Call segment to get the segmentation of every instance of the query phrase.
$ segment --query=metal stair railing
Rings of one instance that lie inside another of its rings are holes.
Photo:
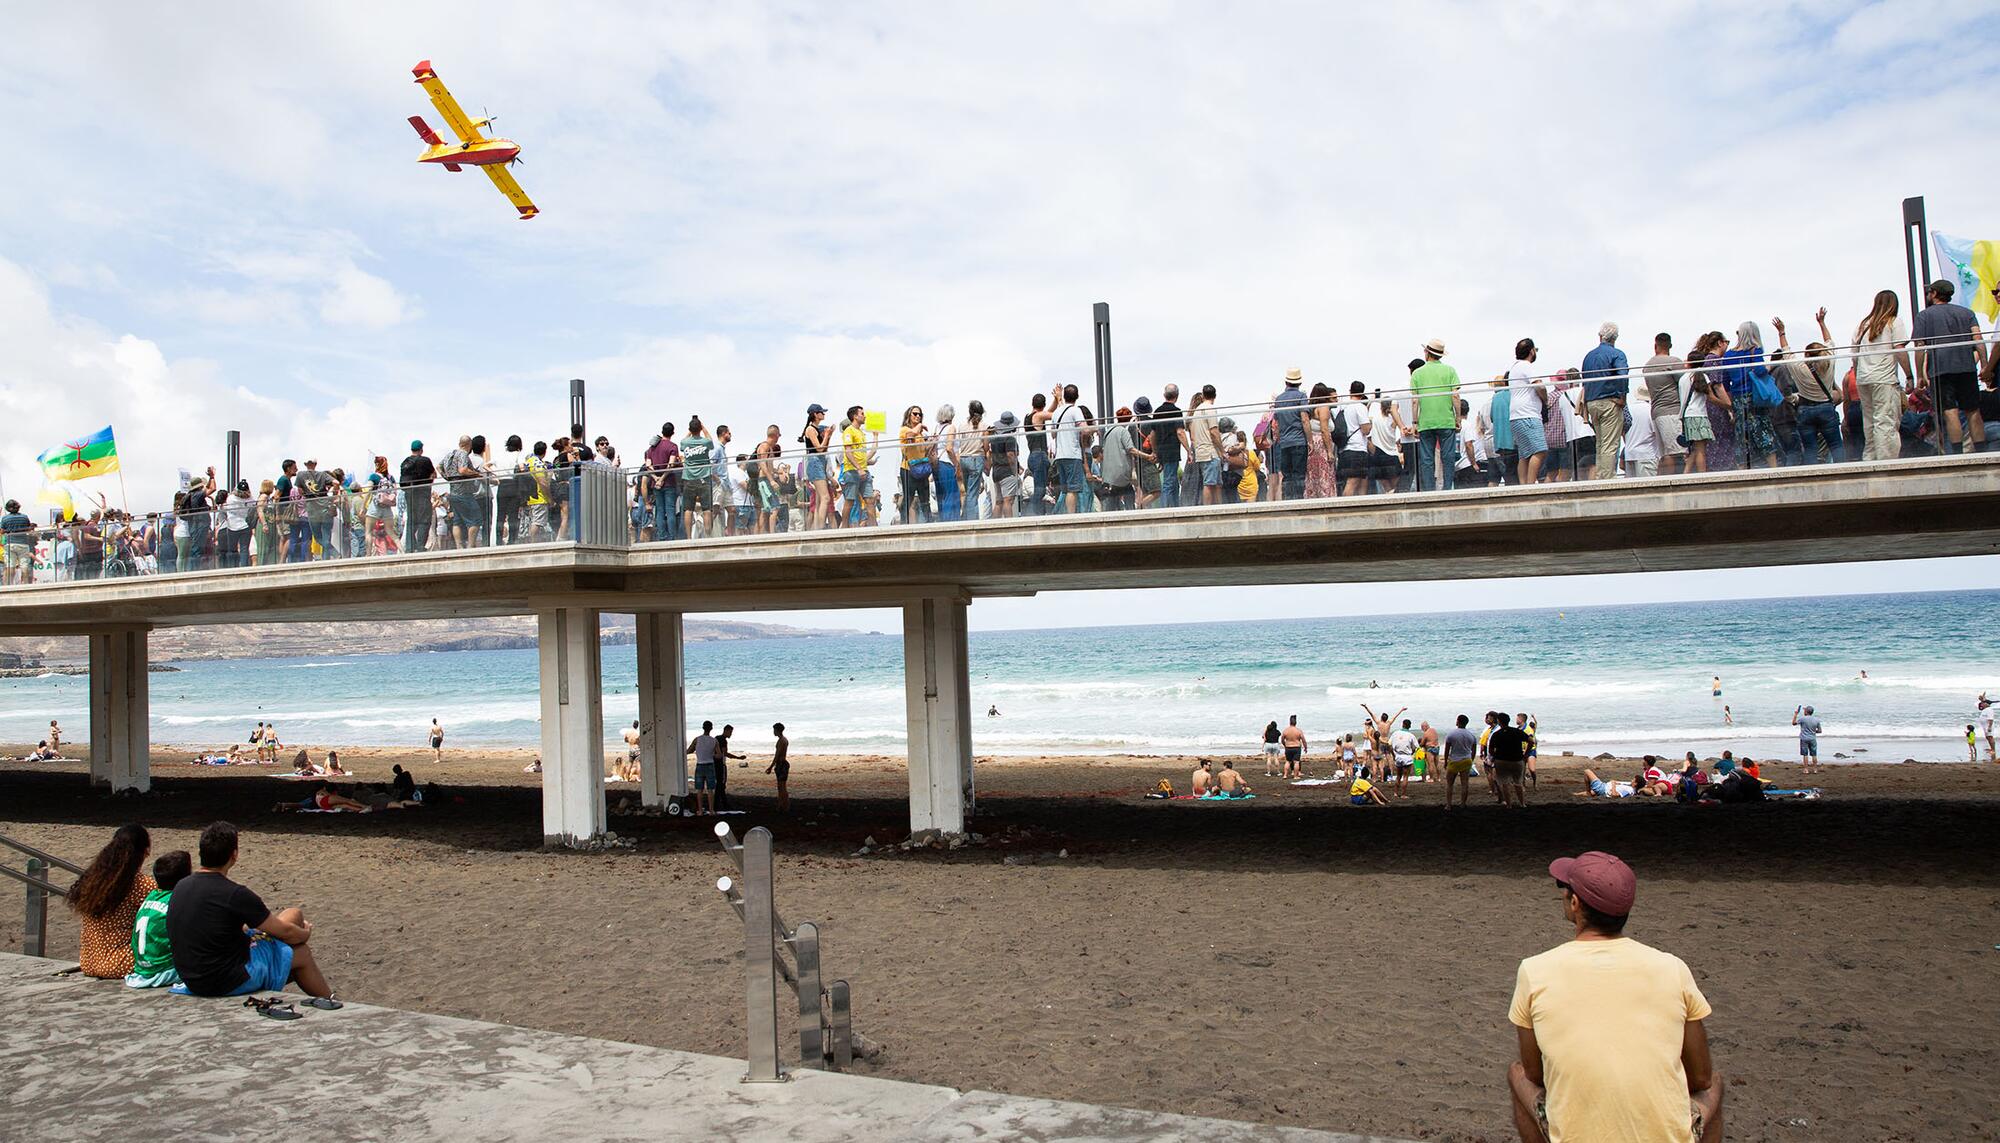
[[[83,867],[0,834],[0,845],[27,854],[26,871],[22,872],[6,866],[0,866],[0,874],[24,884],[26,898],[22,952],[28,956],[45,957],[47,945],[47,902],[50,895],[67,899],[70,891],[47,880],[47,872],[51,867],[63,869],[75,875],[82,875]]]
[[[763,827],[755,827],[739,843],[728,823],[716,823],[714,834],[736,865],[742,882],[726,876],[718,879],[717,888],[745,923],[746,991],[749,1038],[745,1082],[784,1082],[789,1078],[778,1060],[777,984],[782,979],[798,1000],[801,1065],[839,1072],[852,1066],[853,1046],[849,984],[843,979],[822,987],[819,929],[812,921],[788,927],[776,912],[773,897],[772,835]]]

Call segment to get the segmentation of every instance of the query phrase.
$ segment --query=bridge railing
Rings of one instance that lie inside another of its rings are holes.
[[[703,435],[648,450],[662,464],[620,468],[606,460],[552,464],[519,455],[478,462],[482,474],[399,484],[383,465],[365,477],[313,470],[258,488],[219,489],[198,477],[163,511],[132,513],[103,504],[77,506],[77,518],[41,527],[19,512],[0,518],[6,585],[219,571],[284,564],[394,559],[434,553],[549,544],[617,548],[739,535],[1177,507],[1516,485],[1523,479],[1519,444],[1545,437],[1549,447],[1536,479],[1556,483],[1593,477],[1604,408],[1590,405],[1578,370],[1459,383],[1462,420],[1456,429],[1421,432],[1423,395],[1408,386],[1339,394],[1320,386],[1294,403],[1207,404],[1168,420],[1118,410],[1110,417],[1071,416],[1039,425],[938,416],[943,425],[843,429],[819,419],[795,448],[782,445],[775,430],[746,452]],[[1936,456],[1955,447],[1929,386],[1857,382],[1840,365],[1907,357],[1875,347],[1835,347],[1798,357],[1717,356],[1660,386],[1665,410],[1646,399],[1659,376],[1632,368],[1628,401],[1616,414],[1625,432],[1613,478],[1676,471],[1665,435],[1683,433],[1697,407],[1694,379],[1710,381],[1708,432],[1686,434],[1709,471]],[[1987,427],[1967,409],[1961,438],[2000,449],[2000,422]],[[1224,446],[1213,460],[1207,444],[1185,450],[1176,469],[1169,454],[1183,435]],[[1518,443],[1516,411],[1534,404],[1543,412]],[[2000,420],[2000,392],[1991,381],[1974,396]],[[1302,417],[1304,446],[1284,425]]]
[[[26,855],[25,872],[0,864],[0,874],[25,885],[25,908],[22,953],[28,956],[42,957],[47,955],[47,902],[51,896],[67,898],[70,891],[48,880],[48,869],[59,868],[75,875],[83,874],[83,867],[0,834],[0,845]]]

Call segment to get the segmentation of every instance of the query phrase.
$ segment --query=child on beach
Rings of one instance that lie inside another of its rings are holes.
[[[1359,806],[1372,804],[1385,806],[1389,804],[1379,789],[1370,781],[1358,773],[1350,785],[1350,804]]]
[[[138,989],[169,987],[180,983],[180,977],[175,969],[165,920],[170,897],[175,886],[192,872],[191,855],[186,851],[175,851],[159,856],[153,863],[152,874],[157,887],[148,893],[140,906],[131,938],[134,970],[124,978],[127,987]]]
[[[1968,723],[1966,727],[1966,742],[1968,749],[1968,762],[1977,763],[1977,742],[1975,724]]]

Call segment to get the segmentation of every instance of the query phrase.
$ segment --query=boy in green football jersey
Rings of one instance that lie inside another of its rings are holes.
[[[185,851],[175,851],[160,856],[153,864],[152,873],[158,888],[147,894],[138,911],[132,938],[134,971],[126,977],[126,986],[134,988],[170,987],[181,982],[175,969],[165,921],[172,888],[192,872],[191,856]]]

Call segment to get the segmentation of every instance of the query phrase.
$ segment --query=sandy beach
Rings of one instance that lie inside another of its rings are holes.
[[[1989,853],[2000,819],[2000,766],[1847,765],[1805,781],[1783,763],[1766,776],[1826,790],[1818,802],[1700,807],[1575,799],[1583,764],[1627,775],[1633,764],[1546,758],[1530,810],[1511,814],[1476,797],[1468,813],[1443,812],[1435,784],[1386,809],[1346,806],[1344,787],[1293,788],[1263,777],[1262,759],[1238,761],[1260,796],[1236,805],[1149,801],[1141,795],[1163,776],[1185,787],[1189,758],[980,758],[979,845],[952,852],[854,854],[865,839],[899,840],[906,832],[904,764],[895,756],[797,758],[791,815],[777,816],[761,757],[729,781],[748,813],[730,820],[778,835],[780,909],[822,923],[830,970],[853,981],[857,1027],[886,1048],[866,1070],[898,1078],[1278,1123],[1461,1141],[1511,1139],[1499,1077],[1514,1048],[1505,1012],[1517,961],[1567,938],[1545,865],[1555,855],[1602,847],[1627,857],[1642,879],[1631,935],[1686,958],[1717,1011],[1710,1023],[1718,1064],[1729,1076],[1731,1139],[1991,1139],[2000,1121],[1990,1090],[1992,1029],[2000,1024],[2000,882]],[[118,800],[85,789],[82,762],[0,765],[0,832],[84,860],[117,824],[137,818],[154,830],[155,848],[191,848],[200,825],[226,816],[246,831],[239,877],[275,905],[301,903],[318,925],[314,943],[343,995],[378,1003],[722,1054],[742,1054],[741,930],[711,885],[729,867],[702,821],[619,812],[632,785],[612,784],[613,828],[636,848],[592,855],[541,852],[538,776],[521,772],[531,751],[450,752],[439,767],[423,751],[342,751],[360,781],[383,781],[396,761],[443,788],[440,805],[406,813],[303,815],[272,812],[308,787],[254,767],[196,767],[167,747],[156,749],[154,795]],[[51,943],[64,956],[75,950],[75,924],[57,908]],[[21,913],[0,909],[0,947],[19,948]]]

